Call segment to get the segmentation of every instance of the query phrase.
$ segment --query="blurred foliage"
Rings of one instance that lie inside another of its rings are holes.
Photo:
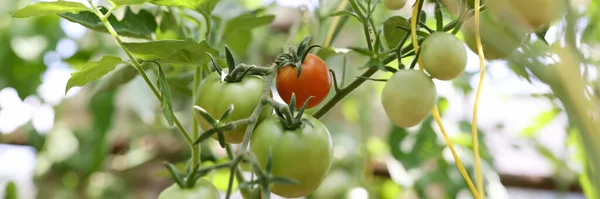
[[[190,155],[182,136],[169,126],[170,121],[161,117],[161,107],[133,67],[121,61],[126,55],[121,53],[99,19],[91,11],[21,19],[11,18],[14,11],[27,5],[29,1],[17,0],[0,3],[0,70],[0,89],[11,87],[16,89],[21,100],[31,96],[41,97],[39,92],[45,72],[56,66],[49,64],[53,61],[67,65],[69,70],[77,72],[67,88],[90,84],[55,106],[56,114],[53,130],[44,134],[37,131],[30,122],[13,133],[0,136],[2,142],[30,145],[38,151],[35,175],[38,196],[45,198],[153,198],[171,182],[160,162],[165,161],[176,162],[179,169],[183,171]],[[228,45],[237,60],[258,65],[269,63],[290,44],[297,44],[305,35],[312,35],[316,43],[322,43],[331,24],[331,11],[337,8],[339,1],[321,2],[315,12],[298,9],[282,10],[276,5],[261,5],[258,1],[213,0],[195,1],[174,1],[152,0],[145,4],[137,0],[110,0],[117,5],[127,5],[117,16],[108,17],[117,33],[124,36],[124,44],[137,58],[159,62],[161,70],[151,62],[144,66],[153,82],[169,86],[173,101],[169,110],[179,116],[189,116],[194,67],[200,67],[208,74],[208,53],[212,53],[224,67],[224,57],[216,50]],[[448,153],[439,131],[429,116],[420,127],[407,129],[391,126],[378,105],[382,85],[374,82],[359,87],[323,119],[332,134],[335,150],[334,166],[321,186],[310,198],[348,198],[353,193],[366,190],[371,198],[399,198],[414,194],[420,198],[455,198],[467,188]],[[566,129],[568,147],[575,148],[574,160],[557,155],[536,140],[538,133],[563,113],[565,108],[553,102],[553,107],[540,113],[521,133],[519,140],[532,147],[553,164],[557,178],[568,184],[578,181],[589,198],[598,198],[591,177],[599,172],[590,167],[581,140],[574,123]],[[359,75],[368,59],[356,46],[366,46],[360,24],[350,12],[338,12],[346,26],[336,31],[332,47],[322,48],[318,53],[336,73],[340,84],[347,83]],[[402,27],[408,26],[408,20],[397,15],[409,16],[407,11],[389,12],[379,4],[374,4],[377,11],[372,20],[382,25],[379,30],[385,39],[385,49],[395,48],[407,33]],[[600,1],[592,1],[583,18],[587,20],[580,39],[591,55],[583,61],[597,72],[599,64],[596,48],[600,42]],[[458,118],[454,124],[458,132],[451,136],[467,169],[473,174],[471,135],[471,123],[465,118]],[[531,55],[508,61],[507,65],[517,75],[531,82],[533,77],[544,80],[529,66],[540,60],[530,59]],[[222,162],[226,155],[212,139],[202,144],[202,166]],[[487,176],[497,176],[492,155],[484,141],[489,133],[480,129],[480,148]],[[465,97],[470,97],[473,91],[470,81],[478,73],[466,72],[450,84]],[[220,169],[206,176],[221,192],[227,189],[229,169]],[[76,41],[76,52],[69,56],[60,56],[57,62],[49,54],[63,51],[57,45],[62,38]],[[81,38],[69,35],[70,28],[81,28],[77,23],[90,29]],[[384,165],[390,176],[373,176],[373,165]],[[572,176],[579,173],[567,162],[580,161],[584,175]],[[86,73],[86,66],[102,64],[101,72]],[[427,24],[435,24],[430,11],[421,15]],[[6,186],[7,199],[16,191],[13,183]],[[442,99],[439,104],[442,114],[448,109],[448,100]],[[404,59],[387,65],[411,64],[412,59]],[[523,50],[538,52],[534,41]],[[486,185],[499,183],[499,178],[489,177]],[[182,121],[184,127],[192,126],[189,118]],[[445,13],[444,21],[454,19]],[[537,99],[556,101],[554,97]],[[32,15],[40,10],[29,10]],[[385,72],[382,78],[391,76]]]

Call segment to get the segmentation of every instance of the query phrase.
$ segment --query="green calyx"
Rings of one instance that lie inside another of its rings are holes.
[[[290,104],[288,105],[277,103],[272,103],[276,114],[278,115],[285,129],[292,130],[299,128],[304,124],[313,125],[305,118],[301,118],[304,112],[308,103],[313,96],[311,96],[306,100],[302,106],[294,116],[295,109],[296,105],[296,97],[294,93],[292,93]]]
[[[290,52],[282,54],[277,58],[276,63],[277,63],[279,67],[287,66],[288,65],[293,66],[298,68],[297,78],[299,78],[301,73],[302,69],[301,67],[303,62],[310,51],[312,49],[316,47],[322,47],[319,45],[315,45],[317,44],[310,45],[309,43],[312,37],[308,36],[303,39],[303,41],[298,45],[297,49],[295,46],[290,46],[289,51]]]
[[[222,78],[224,74],[225,77],[221,79],[227,82],[238,82],[242,81],[245,76],[249,74],[256,75],[265,75],[268,70],[263,67],[259,67],[252,65],[241,64],[237,66],[235,65],[235,61],[233,56],[227,45],[225,47],[225,51],[228,74],[225,74],[222,68],[210,53],[207,53],[211,60],[215,69]]]

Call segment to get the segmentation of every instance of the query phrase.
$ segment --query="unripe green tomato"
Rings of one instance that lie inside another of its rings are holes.
[[[503,59],[511,55],[515,50],[521,46],[526,35],[525,31],[522,27],[514,26],[508,26],[497,22],[491,17],[489,12],[485,11],[486,12],[481,12],[479,25],[481,41],[485,58],[489,60]],[[465,43],[473,52],[477,54],[475,31],[474,17],[471,17],[464,22],[461,30],[464,36]]]
[[[168,187],[159,194],[158,199],[219,199],[219,192],[210,182],[203,179],[199,179],[193,188],[189,188],[183,189],[176,184],[174,184]]]
[[[265,83],[262,77],[249,75],[244,77],[240,82],[233,82],[221,81],[218,72],[213,72],[201,82],[195,97],[195,104],[203,108],[215,119],[219,119],[232,103],[234,108],[226,122],[233,121],[250,117],[258,103],[264,87]],[[224,132],[225,142],[234,144],[242,142],[247,124],[237,126],[234,130]],[[213,127],[201,116],[195,111],[197,120],[202,129],[207,130]],[[272,106],[264,106],[259,116],[258,122],[272,114]],[[217,139],[217,134],[214,134],[213,138]]]
[[[383,0],[383,3],[386,8],[390,10],[397,10],[401,9],[405,6],[406,2],[406,0]]]
[[[311,193],[317,189],[324,179],[332,166],[333,156],[333,149],[331,136],[324,124],[314,117],[307,115],[303,115],[303,118],[308,120],[311,124],[302,124],[299,128],[291,130],[284,127],[277,116],[271,116],[259,123],[252,135],[250,146],[251,152],[255,154],[262,168],[266,168],[267,159],[270,149],[272,160],[272,175],[298,180],[299,184],[271,184],[270,191],[277,195],[288,198],[295,198],[304,196]]]
[[[423,42],[421,46],[421,50],[420,54],[423,66],[422,67],[433,77],[442,80],[451,80],[462,74],[466,67],[467,61],[467,54],[463,42],[453,35],[445,32],[434,32],[427,37]]]
[[[528,32],[533,32],[544,26],[550,24],[565,14],[566,9],[565,8],[567,4],[565,0],[496,0],[488,2],[487,6],[494,17],[498,19],[505,19],[503,22],[508,25],[520,25],[526,28]]]
[[[383,107],[389,119],[396,125],[400,127],[411,127],[417,125],[426,117],[430,114],[437,100],[437,93],[436,88],[431,78],[421,71],[415,70],[398,70],[387,82],[383,89],[381,99]]]

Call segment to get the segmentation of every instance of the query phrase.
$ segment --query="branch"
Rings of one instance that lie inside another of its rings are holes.
[[[152,83],[140,64],[135,58],[131,52],[126,48],[124,46],[119,36],[116,32],[112,26],[104,16],[96,7],[91,0],[87,0],[92,7],[94,12],[101,20],[105,27],[112,36],[127,55],[146,83],[150,88],[157,99],[162,103],[161,97],[156,88]],[[174,114],[173,118],[176,125],[181,132],[187,142],[188,142],[189,146],[193,148],[193,140],[189,134],[182,125],[178,119]]]

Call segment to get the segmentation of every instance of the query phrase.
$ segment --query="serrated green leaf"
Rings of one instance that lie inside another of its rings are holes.
[[[556,118],[556,117],[561,111],[561,109],[557,108],[553,108],[555,109],[548,110],[541,113],[534,118],[532,124],[526,127],[522,130],[520,135],[526,137],[532,137],[543,128]]]
[[[145,0],[108,0],[116,6],[132,5],[141,4],[145,3],[147,1]]]
[[[71,77],[68,81],[66,86],[65,93],[71,88],[75,86],[83,86],[89,82],[96,80],[113,70],[114,70],[117,65],[123,63],[122,59],[116,56],[106,55],[101,60],[97,61],[92,61],[87,64],[79,71],[72,73]]]
[[[409,33],[404,29],[410,29],[410,25],[408,21],[404,18],[400,16],[394,16],[389,18],[384,22],[384,36],[387,42],[389,48],[393,48],[397,46],[405,35]],[[403,27],[405,28],[398,28],[398,26]]]
[[[113,90],[122,85],[127,83],[137,76],[138,72],[137,71],[133,66],[128,65],[118,69],[113,73],[109,76],[103,80],[101,80],[100,84],[96,87],[94,89],[94,94],[107,91]]]
[[[225,39],[225,44],[227,44],[231,49],[234,53],[242,58],[245,56],[247,50],[253,38],[250,30],[243,30],[245,31],[241,31],[233,33],[228,34],[228,35]]]
[[[237,17],[233,18],[226,22],[225,28],[224,31],[224,37],[228,37],[228,34],[234,33],[237,31],[250,30],[257,27],[264,26],[269,24],[273,21],[275,17],[273,15],[269,15],[257,17],[256,15],[252,14],[244,14]]]
[[[124,46],[138,58],[146,60],[156,60],[161,63],[184,64],[202,64],[210,58],[206,53],[214,54],[218,54],[218,51],[209,46],[205,41],[199,43],[189,37],[187,40],[166,40],[136,43],[124,43]]]
[[[118,34],[122,36],[151,39],[151,35],[155,32],[157,25],[155,18],[151,13],[146,10],[141,10],[136,14],[127,6],[123,19],[119,21],[114,15],[109,16],[107,20],[108,20]],[[72,22],[80,24],[90,29],[107,33],[108,32],[101,20],[92,12],[88,11],[84,11],[77,14],[68,13],[60,14],[60,16]],[[109,10],[105,8],[100,8],[100,13],[105,13]]]
[[[164,116],[170,126],[174,125],[174,115],[172,105],[171,96],[168,83],[165,76],[161,66],[159,64],[158,66],[159,72],[158,83],[158,87],[160,91],[161,97],[161,106],[163,113]]]
[[[79,13],[83,11],[90,11],[90,9],[81,3],[68,1],[55,1],[53,2],[39,2],[25,7],[16,11],[13,15],[13,17],[18,18],[23,18],[35,16],[41,16],[55,14],[73,13],[75,14]]]
[[[199,8],[197,7],[205,1],[203,0],[148,0],[148,2],[154,4],[164,6],[170,6],[183,7],[193,9]]]

